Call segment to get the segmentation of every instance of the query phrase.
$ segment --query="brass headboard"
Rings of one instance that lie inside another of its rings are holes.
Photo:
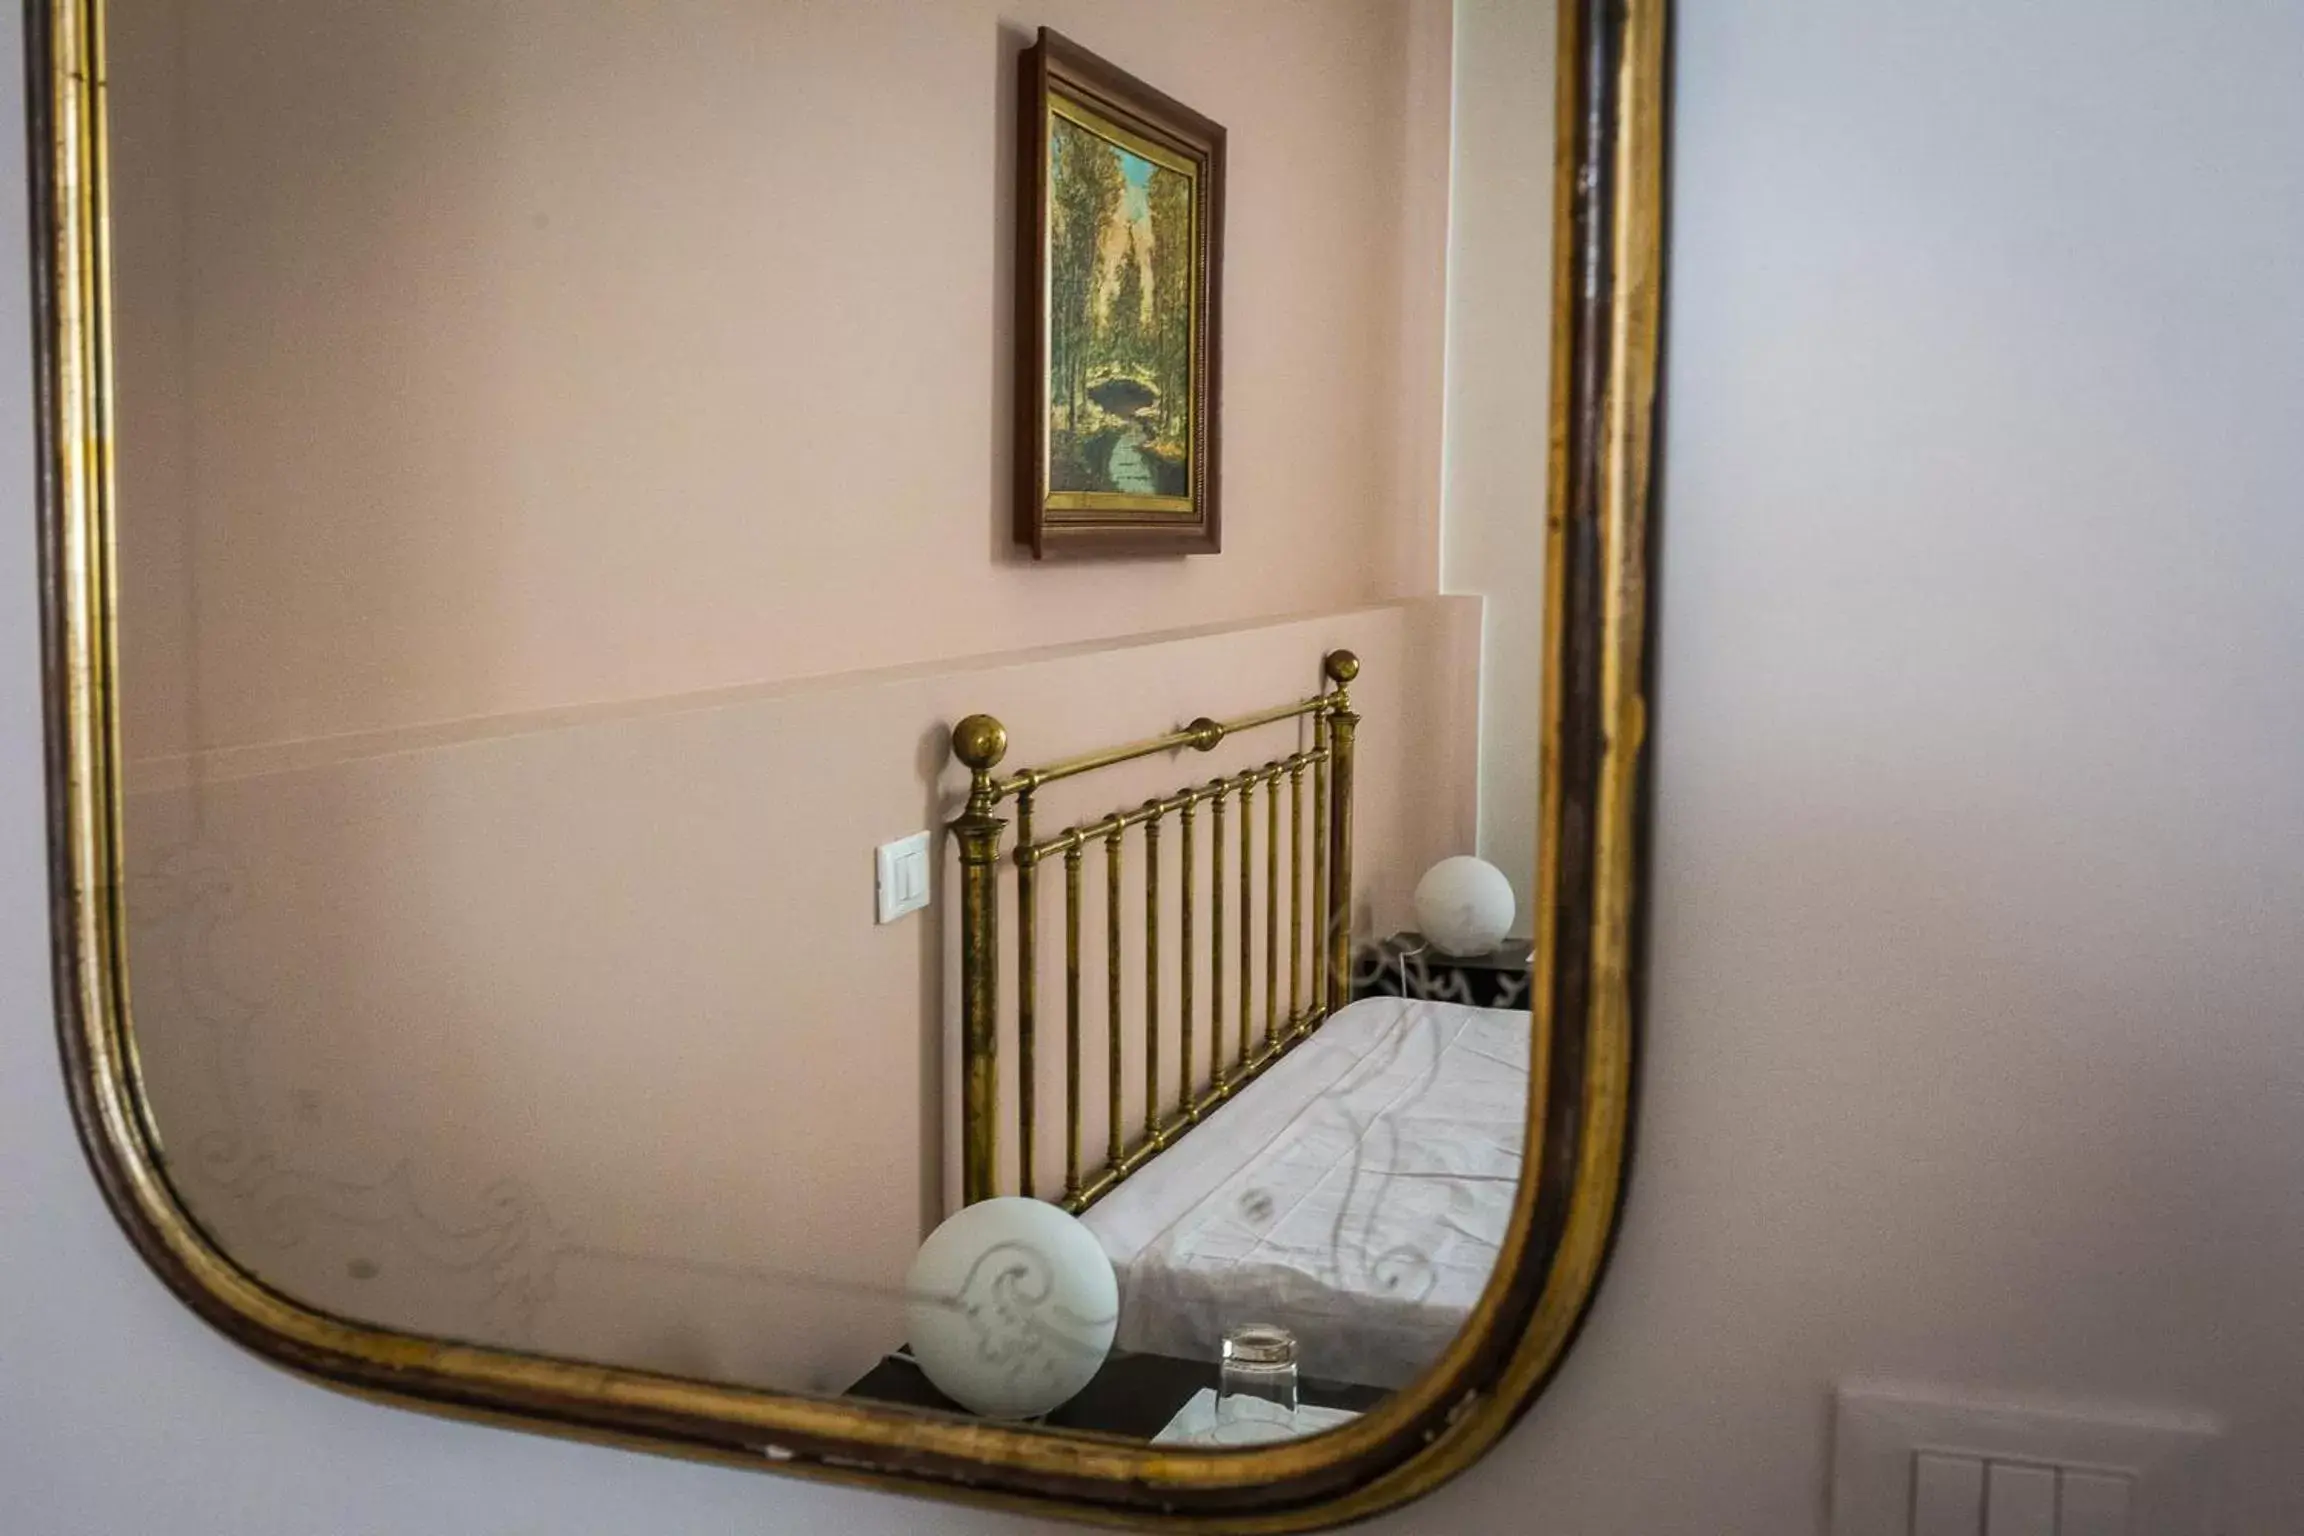
[[[1095,1202],[1302,1040],[1349,997],[1353,758],[1356,725],[1347,688],[1360,669],[1352,652],[1339,650],[1323,658],[1327,691],[1227,722],[1201,718],[1175,732],[1001,777],[993,772],[1007,749],[1007,730],[989,715],[970,715],[952,730],[953,754],[972,774],[966,810],[953,822],[962,879],[962,1200],[971,1203],[997,1195],[1000,1047],[998,892],[1006,820],[994,812],[1014,799],[1018,992],[1016,1013],[1018,1192],[1035,1194],[1039,869],[1045,860],[1061,858],[1064,874],[1065,1175],[1061,1205],[1076,1212]],[[1035,838],[1034,797],[1052,783],[1167,751],[1205,751],[1244,731],[1310,718],[1311,747]],[[1083,865],[1090,844],[1101,844],[1105,878],[1108,1099],[1104,1162],[1083,1168],[1081,940]],[[1144,1100],[1141,1126],[1131,1138],[1122,1107],[1127,1010],[1121,919],[1128,833],[1142,828],[1145,938],[1142,972]],[[1173,1096],[1164,1092],[1161,1056],[1160,834],[1173,815],[1180,839],[1178,1061]],[[1197,809],[1211,807],[1206,1082],[1199,1086],[1195,1022]],[[1238,804],[1237,1001],[1228,1016],[1225,992],[1227,807]],[[1261,1044],[1256,1029],[1254,814],[1260,788],[1265,810]],[[1304,976],[1304,777],[1312,776],[1313,966]],[[1280,991],[1281,785],[1287,785],[1289,937],[1285,1010]]]

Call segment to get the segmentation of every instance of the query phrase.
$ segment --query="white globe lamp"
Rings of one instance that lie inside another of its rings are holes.
[[[1020,1419],[1047,1413],[1074,1397],[1102,1368],[1117,1328],[1119,1297],[1115,1271],[1098,1238],[1076,1218],[1053,1204],[1021,1197],[998,1197],[969,1205],[942,1223],[922,1245],[907,1275],[908,1330],[913,1356],[931,1382],[948,1397],[985,1418]]]
[[[1493,951],[1505,937],[1516,914],[1516,901],[1508,879],[1496,867],[1474,856],[1454,856],[1438,862],[1421,878],[1412,900],[1421,932],[1434,948],[1451,956],[1475,956]]]

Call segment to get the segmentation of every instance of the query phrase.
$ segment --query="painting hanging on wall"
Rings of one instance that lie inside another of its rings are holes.
[[[1220,126],[1044,27],[1022,61],[1019,212],[1017,537],[1035,556],[1215,552],[1220,548],[1217,400],[1225,134]]]

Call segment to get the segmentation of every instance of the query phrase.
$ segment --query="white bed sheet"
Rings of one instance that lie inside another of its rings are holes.
[[[1121,1283],[1120,1348],[1212,1360],[1226,1331],[1247,1322],[1277,1322],[1295,1332],[1304,1375],[1392,1388],[1407,1384],[1434,1360],[1461,1326],[1493,1268],[1521,1173],[1531,1024],[1527,1013],[1380,997],[1351,1004],[1241,1093],[1083,1215],[1113,1261]]]

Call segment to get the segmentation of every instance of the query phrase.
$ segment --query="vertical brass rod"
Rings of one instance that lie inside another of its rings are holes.
[[[1242,779],[1240,786],[1240,842],[1239,993],[1237,1024],[1239,1056],[1243,1067],[1251,1055],[1252,1000],[1254,976],[1253,933],[1253,802],[1255,779],[1250,776]]]
[[[1145,824],[1146,875],[1145,880],[1145,1009],[1144,1135],[1147,1142],[1157,1142],[1160,1119],[1160,955],[1159,928],[1160,895],[1159,818],[1156,812]]]
[[[1066,915],[1066,1171],[1065,1194],[1068,1199],[1076,1197],[1082,1189],[1081,1164],[1082,1123],[1081,1114],[1081,950],[1082,846],[1076,839],[1064,850]]]
[[[1212,1081],[1220,1084],[1229,1077],[1223,1062],[1222,1039],[1224,1016],[1225,872],[1225,825],[1227,789],[1221,780],[1214,783],[1211,849],[1211,941],[1210,1068]]]
[[[1122,864],[1124,828],[1116,826],[1106,837],[1107,903],[1107,1043],[1109,1098],[1107,1130],[1107,1157],[1115,1165],[1123,1157],[1123,991],[1121,911],[1122,901]]]
[[[1352,866],[1352,837],[1355,734],[1359,716],[1351,710],[1347,687],[1358,674],[1359,661],[1351,652],[1339,650],[1327,658],[1327,674],[1336,684],[1330,716],[1332,811],[1330,838],[1327,963],[1331,1009],[1340,1009],[1350,1002]]]
[[[1325,956],[1325,916],[1328,885],[1326,875],[1330,823],[1327,792],[1329,763],[1327,721],[1325,711],[1314,717],[1314,749],[1321,754],[1314,763],[1313,853],[1313,920],[1311,940],[1314,947],[1313,1004],[1316,1013],[1324,1018],[1333,1011],[1328,998]]]
[[[1037,908],[1036,889],[1037,858],[1023,852],[1032,844],[1032,793],[1027,789],[1017,795],[1018,1041],[1018,1193],[1030,1198],[1037,1195],[1035,1168],[1036,1077]]]
[[[1194,924],[1196,903],[1194,826],[1195,802],[1188,794],[1181,809],[1180,938],[1180,1029],[1179,1058],[1181,1077],[1180,1099],[1188,1114],[1196,1099],[1193,1053],[1193,1018],[1195,981]]]
[[[961,1199],[971,1205],[997,1194],[998,1065],[997,1060],[997,895],[999,848],[1006,821],[992,814],[999,796],[991,771],[1007,748],[1005,727],[989,716],[973,715],[958,722],[951,731],[954,756],[971,771],[971,787],[964,813],[951,825],[959,846],[962,886],[962,1146]]]
[[[1303,1017],[1302,970],[1304,936],[1303,917],[1303,763],[1291,762],[1288,772],[1290,791],[1290,940],[1289,963],[1289,1020],[1291,1029],[1298,1027]]]
[[[1281,966],[1278,949],[1280,814],[1280,770],[1274,769],[1267,777],[1266,879],[1264,900],[1265,1004],[1264,1034],[1267,1047],[1278,1037],[1278,978]]]

